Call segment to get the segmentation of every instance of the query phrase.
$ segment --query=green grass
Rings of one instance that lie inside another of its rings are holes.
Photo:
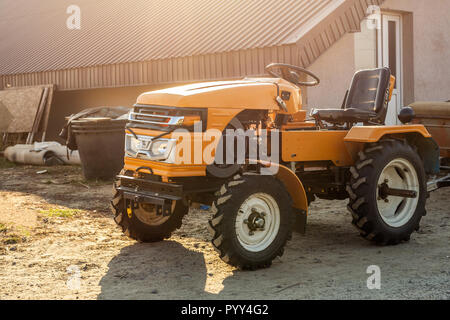
[[[30,228],[23,226],[17,226],[14,228],[17,234],[18,233],[23,239],[24,237],[26,238],[31,236],[31,232]]]
[[[6,245],[9,245],[21,243],[25,242],[31,235],[31,233],[29,229],[25,227],[20,226],[16,227],[8,227],[4,224],[0,222],[0,242]]]
[[[17,166],[13,163],[7,160],[6,158],[0,157],[0,169],[4,169],[16,167]]]
[[[77,214],[81,213],[81,210],[73,209],[61,209],[51,208],[53,209],[41,210],[40,213],[43,214],[48,217],[55,217],[66,218],[70,218]]]
[[[3,243],[7,245],[14,244],[16,244],[22,242],[22,237],[18,236],[20,235],[13,234],[11,234],[3,240]]]

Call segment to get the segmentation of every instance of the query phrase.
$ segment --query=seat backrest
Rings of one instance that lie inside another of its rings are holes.
[[[387,105],[389,101],[390,69],[388,68],[380,68],[378,69],[362,70],[355,73],[352,82],[345,105],[345,109],[352,108],[375,112],[379,115],[379,121],[384,123],[387,110]]]

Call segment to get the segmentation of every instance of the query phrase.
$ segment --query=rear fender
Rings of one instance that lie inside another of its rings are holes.
[[[344,140],[347,144],[360,143],[375,143],[386,137],[391,137],[401,139],[406,139],[411,145],[415,146],[424,164],[425,172],[430,175],[438,174],[440,170],[440,153],[438,145],[427,130],[423,125],[402,125],[400,126],[370,126],[354,127],[349,131]]]
[[[402,125],[400,126],[355,126],[351,128],[347,134],[344,139],[345,142],[354,142],[373,143],[377,142],[382,138],[388,135],[396,135],[400,136],[411,133],[417,133],[421,135],[425,138],[431,138],[431,136],[427,130],[423,125]]]

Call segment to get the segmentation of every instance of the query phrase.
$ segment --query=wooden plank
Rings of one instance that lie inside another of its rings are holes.
[[[42,117],[44,113],[47,102],[49,88],[44,88],[38,110],[35,117],[32,128],[30,132],[27,137],[26,144],[32,144],[34,141],[35,135],[39,129],[40,124]]]
[[[49,118],[51,110],[53,99],[53,97],[55,88],[54,84],[48,88],[49,90],[47,101],[43,118],[43,122],[42,120],[39,132],[42,132],[42,136],[41,141],[45,141],[47,129],[48,127]]]

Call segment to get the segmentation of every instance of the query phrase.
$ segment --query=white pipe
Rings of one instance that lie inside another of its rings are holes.
[[[51,159],[55,160],[55,156],[65,164],[81,165],[78,151],[70,151],[67,153],[68,150],[66,146],[63,146],[56,142],[44,142],[42,143],[36,143],[33,145],[16,145],[12,147],[8,147],[5,151],[4,155],[9,161],[22,164],[45,165],[53,164]],[[66,157],[68,153],[70,157]]]

